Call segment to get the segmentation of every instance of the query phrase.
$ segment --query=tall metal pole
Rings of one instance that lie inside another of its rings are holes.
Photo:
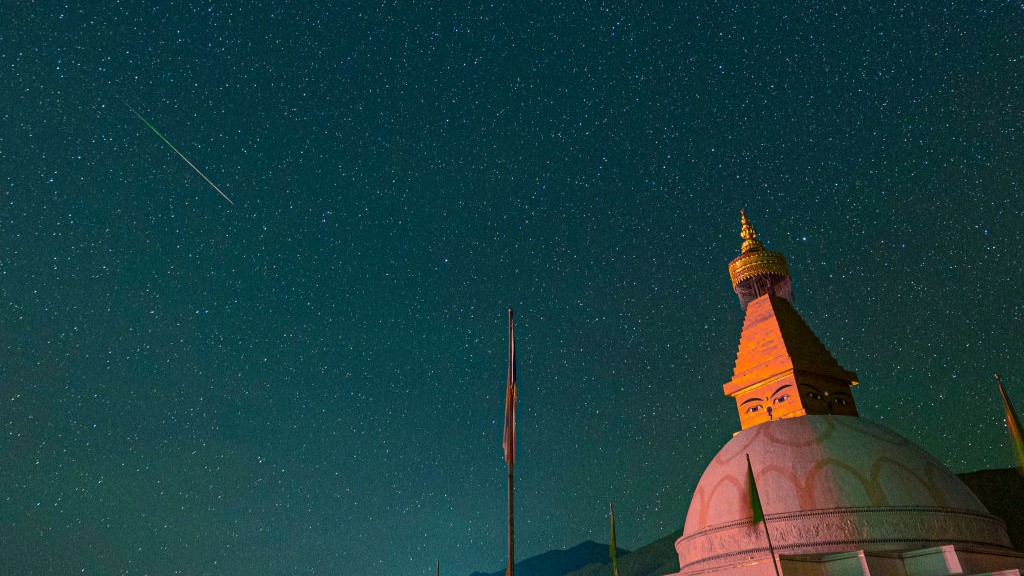
[[[509,464],[508,477],[508,559],[507,576],[514,576],[514,517],[513,494],[513,466]]]

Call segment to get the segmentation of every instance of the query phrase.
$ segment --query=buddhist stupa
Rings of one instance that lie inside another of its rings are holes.
[[[692,497],[682,536],[675,543],[680,565],[678,576],[860,575],[893,576],[997,573],[1019,575],[1024,565],[1024,554],[1013,552],[1003,521],[990,514],[967,486],[932,455],[891,430],[859,417],[851,389],[857,384],[857,374],[842,367],[795,310],[788,266],[784,255],[766,250],[746,215],[741,213],[741,254],[729,264],[731,280],[745,315],[733,376],[724,386],[724,393],[736,400],[741,431],[725,444],[705,470]],[[747,458],[764,514],[764,522],[754,522]]]

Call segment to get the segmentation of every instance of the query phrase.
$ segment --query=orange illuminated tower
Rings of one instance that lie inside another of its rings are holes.
[[[785,257],[779,253],[766,250],[745,214],[741,211],[741,235],[743,242],[740,255],[728,265],[734,289],[746,314],[732,380],[724,385],[724,393],[736,399],[742,430],[772,420],[813,414],[858,415],[850,390],[857,382],[857,375],[843,368],[839,364],[792,307],[792,283]]]

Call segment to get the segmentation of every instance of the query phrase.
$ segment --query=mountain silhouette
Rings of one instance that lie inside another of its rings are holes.
[[[574,547],[566,550],[553,550],[523,560],[515,563],[515,576],[563,576],[589,565],[609,564],[609,544],[601,544],[591,541],[586,541]],[[505,570],[492,573],[475,572],[470,576],[505,576]],[[620,558],[629,554],[628,550],[617,548],[617,554]]]

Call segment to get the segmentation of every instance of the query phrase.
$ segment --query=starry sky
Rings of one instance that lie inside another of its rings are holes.
[[[521,558],[588,539],[607,541],[607,500],[615,499],[619,545],[632,549],[680,527],[702,468],[739,427],[734,405],[720,390],[731,375],[742,319],[725,267],[739,252],[739,210],[744,207],[767,246],[789,257],[797,308],[841,363],[861,376],[855,394],[862,417],[891,426],[960,472],[1010,465],[993,371],[1024,404],[1021,213],[1024,208],[1024,6],[1003,1],[901,3],[545,2],[510,3],[253,1],[11,2],[0,8],[0,390],[0,574],[432,574],[437,559],[446,575],[504,568],[506,473],[501,447],[508,305],[516,308],[518,361],[517,555]],[[229,204],[130,111],[136,110],[234,201]]]

